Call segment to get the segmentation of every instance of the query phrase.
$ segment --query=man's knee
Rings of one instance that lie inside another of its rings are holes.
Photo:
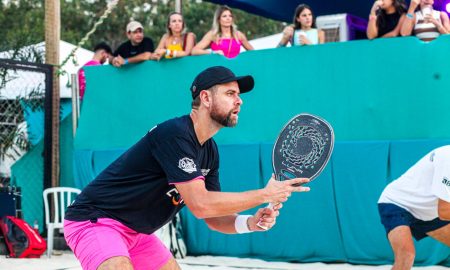
[[[112,257],[108,259],[101,263],[97,270],[133,270],[133,267],[131,262],[129,258],[124,256],[115,256],[117,257]]]
[[[416,252],[411,238],[411,241],[408,240],[401,243],[397,243],[395,247],[393,246],[394,255],[395,259],[395,265],[400,267],[395,267],[392,269],[409,269],[413,266]]]
[[[394,252],[396,262],[401,262],[407,264],[413,263],[415,256],[415,248],[410,228],[407,226],[398,226],[389,232],[388,237],[391,245]]]
[[[398,251],[395,254],[396,259],[403,260],[401,261],[409,262],[413,263],[415,258],[415,250],[407,247],[405,247],[405,249],[396,250]]]

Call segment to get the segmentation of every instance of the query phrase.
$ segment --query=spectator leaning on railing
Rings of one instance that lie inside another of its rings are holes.
[[[100,65],[104,64],[107,60],[111,61],[112,57],[112,51],[109,45],[104,42],[101,42],[94,47],[94,55],[92,59],[86,63],[79,69],[78,74],[78,78],[80,97],[80,101],[82,101],[84,96],[86,85],[84,67],[89,66]]]
[[[192,55],[199,55],[213,53],[221,54],[228,58],[235,58],[240,52],[241,45],[247,50],[254,50],[253,46],[248,41],[246,37],[242,32],[238,31],[233,18],[232,10],[226,6],[220,6],[215,12],[213,24],[212,28],[192,50]],[[206,49],[209,45],[211,49],[211,52]]]
[[[443,34],[447,34],[450,32],[450,28],[449,17],[445,12],[439,11],[433,9],[434,0],[411,0],[409,8],[407,12],[405,21],[402,26],[401,31],[401,36],[408,36],[413,34],[423,41],[430,41],[436,39],[439,35]],[[418,6],[420,7],[419,10],[414,13]]]
[[[117,67],[131,63],[138,63],[147,60],[151,59],[154,46],[152,39],[144,36],[144,29],[141,23],[135,21],[129,22],[126,28],[127,36],[129,40],[123,43],[118,47],[114,53],[114,58],[112,64]]]
[[[277,47],[283,47],[290,43],[294,46],[297,45],[312,45],[324,43],[325,39],[325,35],[324,31],[316,28],[315,19],[314,15],[311,8],[305,4],[300,4],[296,8],[293,20],[293,25],[288,26],[283,30],[283,34],[282,38]]]
[[[163,35],[155,52],[153,55],[153,58],[159,60],[163,55],[167,58],[173,58],[186,56],[190,55],[192,49],[195,43],[195,34],[191,32],[185,32],[185,25],[183,17],[179,12],[173,12],[169,14],[166,26],[167,33]]]
[[[383,37],[395,37],[400,35],[400,31],[403,23],[405,19],[406,7],[404,0],[379,0],[375,1],[370,12],[369,18],[369,22],[367,28],[367,35],[368,39],[371,39]]]

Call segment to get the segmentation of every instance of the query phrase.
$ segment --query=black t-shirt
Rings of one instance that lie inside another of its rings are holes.
[[[114,53],[114,57],[119,55],[124,58],[130,58],[145,52],[153,52],[154,50],[154,45],[152,39],[148,38],[149,37],[144,37],[143,41],[139,44],[137,46],[133,46],[130,40],[127,41],[123,43],[118,47]]]
[[[140,140],[104,170],[87,186],[83,190],[66,212],[65,219],[73,221],[84,221],[104,217],[115,219],[137,232],[149,234],[155,231],[171,220],[185,205],[174,184],[185,182],[198,178],[204,179],[207,191],[220,191],[219,174],[219,155],[215,141],[211,138],[202,145],[198,142],[190,115],[180,117],[172,119],[158,125],[152,129]]]
[[[378,37],[381,37],[386,34],[394,30],[398,23],[401,16],[402,15],[396,12],[395,13],[389,14],[385,14],[384,17],[380,16],[378,18],[379,22],[378,27]]]

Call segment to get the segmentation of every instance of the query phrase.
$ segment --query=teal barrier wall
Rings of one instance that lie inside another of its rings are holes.
[[[448,47],[450,36],[443,36],[427,45],[413,37],[325,44],[317,46],[286,48],[246,52],[231,60],[215,55],[200,56],[156,62],[150,61],[136,65],[129,65],[119,69],[109,66],[86,67],[87,88],[75,145],[75,149],[98,150],[129,147],[149,129],[160,122],[189,112],[191,98],[188,90],[195,75],[205,68],[214,65],[226,65],[238,74],[252,74],[256,80],[255,91],[242,95],[244,102],[240,115],[240,121],[236,129],[223,129],[216,137],[218,143],[236,143],[274,140],[282,125],[296,113],[308,112],[320,115],[328,120],[334,127],[338,140],[373,140],[449,138],[450,126],[445,124],[450,118],[448,103],[450,99],[450,70],[448,62],[450,51]]]

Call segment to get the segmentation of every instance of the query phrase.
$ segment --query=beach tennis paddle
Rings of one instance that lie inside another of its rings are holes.
[[[334,134],[333,129],[330,124],[320,117],[311,114],[303,113],[292,118],[282,129],[274,145],[272,155],[272,164],[275,180],[282,181],[295,178],[309,178],[310,181],[316,178],[326,166],[331,156],[334,145]],[[258,223],[257,225],[262,228],[267,230],[267,228]],[[272,208],[273,204],[270,203],[267,207]]]

